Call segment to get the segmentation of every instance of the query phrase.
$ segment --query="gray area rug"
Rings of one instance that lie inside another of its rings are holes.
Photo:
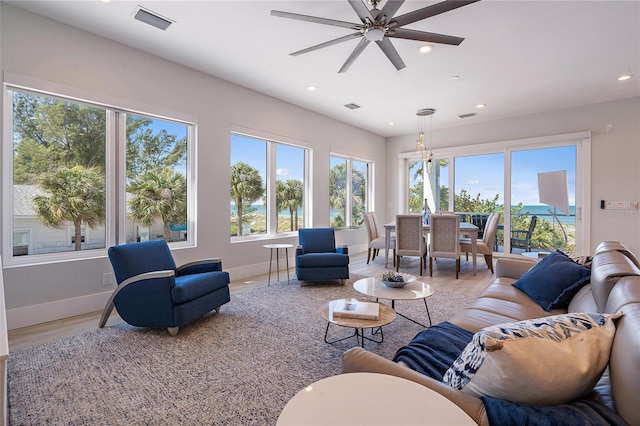
[[[341,372],[340,358],[343,352],[357,344],[354,337],[329,346],[323,339],[327,323],[319,315],[323,304],[332,299],[362,296],[353,289],[352,282],[359,277],[353,277],[348,284],[328,283],[301,287],[296,279],[233,295],[230,303],[223,306],[219,314],[213,313],[181,329],[177,337],[171,337],[166,330],[136,328],[123,324],[110,327],[11,353],[8,363],[9,412],[11,425],[265,425],[273,425],[287,401],[308,384]],[[389,359],[422,328],[399,316],[394,322],[384,328],[384,343],[365,342],[365,348]],[[427,300],[434,324],[449,319],[463,306],[471,301],[470,297],[440,290]],[[427,318],[423,301],[396,302],[397,311],[426,322]],[[333,339],[353,333],[351,329],[331,325],[329,338]]]

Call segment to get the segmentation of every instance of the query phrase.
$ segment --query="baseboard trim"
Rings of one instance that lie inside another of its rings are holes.
[[[67,299],[54,301],[36,305],[10,309],[6,310],[7,322],[7,328],[11,330],[52,321],[102,310],[107,302],[113,290],[109,291]]]

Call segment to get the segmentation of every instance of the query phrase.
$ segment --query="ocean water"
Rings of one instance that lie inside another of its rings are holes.
[[[521,211],[524,213],[528,212],[529,216],[536,215],[541,220],[553,221],[553,218],[548,209],[554,210],[547,205],[524,205]],[[560,222],[564,224],[575,224],[575,206],[570,206],[570,214],[567,215],[557,210],[557,216]],[[256,214],[265,214],[266,210],[265,205],[253,205]],[[290,215],[288,208],[287,210],[278,211],[278,216],[288,218]],[[231,214],[234,215],[236,211],[235,206],[231,206]],[[302,218],[302,208],[298,208],[298,216]],[[337,213],[337,210],[331,208],[331,215]]]

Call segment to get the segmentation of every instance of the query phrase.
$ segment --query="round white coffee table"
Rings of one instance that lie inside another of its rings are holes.
[[[392,306],[395,310],[395,300],[416,300],[423,299],[429,320],[429,327],[432,323],[426,299],[434,294],[435,290],[431,285],[417,280],[409,283],[401,288],[394,288],[388,287],[374,277],[361,279],[356,281],[353,286],[355,290],[363,294],[374,297],[378,299],[387,299],[391,300]],[[417,324],[426,328],[427,326],[396,311],[396,314]]]
[[[437,425],[441,426],[454,425],[460,426],[476,424],[466,413],[452,402],[435,391],[411,381],[393,376],[373,373],[347,373],[323,379],[308,386],[299,392],[286,404],[277,421],[277,426],[303,425]]]

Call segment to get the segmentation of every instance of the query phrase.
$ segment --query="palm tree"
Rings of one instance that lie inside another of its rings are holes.
[[[66,221],[72,222],[74,226],[75,250],[81,251],[81,227],[83,223],[93,229],[104,222],[105,212],[105,187],[104,176],[100,169],[95,167],[87,168],[80,166],[69,168],[61,168],[50,174],[45,175],[40,182],[40,186],[48,194],[35,196],[33,200],[36,214],[41,222],[48,227],[61,228]]]
[[[131,195],[129,202],[130,216],[133,220],[145,226],[150,226],[158,219],[163,222],[163,237],[165,241],[169,241],[171,231],[170,226],[171,222],[184,223],[186,219],[186,179],[182,174],[169,167],[148,170],[131,181],[128,186],[127,190]]]
[[[250,205],[255,201],[261,198],[264,194],[265,190],[263,184],[263,180],[258,170],[243,162],[240,161],[231,166],[231,198],[235,203],[237,211],[237,235],[242,236],[243,212],[243,208]]]
[[[298,229],[298,208],[303,204],[303,182],[295,179],[289,179],[285,181],[278,180],[276,184],[276,202],[279,211],[289,208],[290,216],[290,230],[294,231]]]

